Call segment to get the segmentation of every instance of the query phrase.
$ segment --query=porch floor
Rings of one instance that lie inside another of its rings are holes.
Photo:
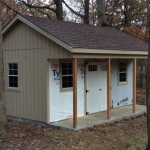
[[[140,105],[136,105],[136,111],[134,114],[132,111],[132,105],[128,105],[130,106],[125,106],[117,108],[111,110],[111,118],[109,119],[107,119],[107,111],[92,114],[81,117],[78,117],[78,121],[77,128],[74,129],[73,126],[73,119],[69,119],[55,122],[50,123],[49,126],[52,127],[56,128],[58,127],[64,130],[79,130],[87,128],[97,124],[111,123],[112,122],[122,120],[124,118],[128,118],[136,116],[144,113],[145,111],[146,113],[146,106]]]

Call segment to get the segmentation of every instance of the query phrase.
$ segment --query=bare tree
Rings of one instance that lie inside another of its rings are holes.
[[[98,22],[98,26],[106,26],[107,25],[105,15],[106,11],[105,10],[105,0],[96,0],[97,6],[97,14]]]
[[[83,2],[81,2],[83,5],[84,14],[83,14],[79,12],[78,12],[72,8],[64,1],[63,2],[68,9],[73,13],[81,18],[85,24],[89,24],[89,0],[84,0],[84,4]]]
[[[146,26],[146,16],[146,4],[144,0],[140,1],[140,0],[107,0],[106,3],[106,12],[107,16],[106,19],[110,26],[115,28],[120,29],[131,26],[132,25],[136,26],[142,28],[140,27]]]
[[[12,11],[16,13],[21,13],[21,14],[23,13],[19,10],[17,10],[18,6],[17,4],[20,3],[18,4],[22,3],[26,8],[26,10],[25,8],[26,12],[30,12],[28,13],[34,16],[35,14],[34,12],[33,14],[33,9],[40,13],[46,15],[49,19],[51,16],[49,15],[51,15],[50,11],[55,14],[56,14],[56,18],[59,20],[63,20],[63,12],[62,1],[64,0],[52,0],[48,3],[50,4],[44,4],[42,1],[38,0],[39,1],[31,0],[26,0],[28,1],[23,0],[19,0],[16,2],[15,2],[17,7],[15,8],[14,8],[8,4],[7,0],[3,0],[2,3],[5,6]]]
[[[5,99],[5,87],[4,72],[4,68],[3,55],[2,40],[2,27],[1,14],[1,10],[0,13],[0,134],[5,133],[6,129],[7,122],[6,115]],[[0,11],[1,9],[1,3],[0,5]]]

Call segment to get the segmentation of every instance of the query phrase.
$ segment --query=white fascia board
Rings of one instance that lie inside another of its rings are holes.
[[[105,59],[109,58],[114,59],[135,59],[133,58],[142,59],[146,59],[149,57],[147,56],[143,55],[145,56],[141,55],[119,55],[105,54],[80,54],[74,53],[73,56],[73,58],[78,58],[91,59],[95,58],[100,59]]]
[[[8,25],[3,29],[2,34],[3,34],[18,20],[19,20],[26,24],[32,28],[48,38],[61,46],[71,52],[72,52],[72,47],[71,47],[58,39],[53,36],[40,28],[24,18],[18,15],[15,17],[14,16],[14,20],[13,18]]]
[[[18,20],[18,15],[16,15],[4,28],[3,27],[2,34],[5,34],[6,31]]]
[[[80,53],[84,54],[82,53],[95,54],[112,54],[127,55],[143,55],[147,56],[148,54],[148,52],[142,51],[135,51],[121,50],[109,50],[105,49],[107,50],[101,49],[87,49],[77,48],[73,48],[72,51],[74,53]]]

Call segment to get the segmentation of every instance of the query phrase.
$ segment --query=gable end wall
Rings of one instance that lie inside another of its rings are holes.
[[[19,78],[20,90],[18,91],[6,90],[6,98],[7,114],[11,116],[19,117],[34,120],[46,122],[46,110],[47,88],[46,84],[47,80],[46,77],[47,69],[46,65],[47,59],[62,58],[72,58],[72,54],[65,49],[60,46],[47,38],[28,26],[21,22],[18,22],[3,38],[4,61],[5,63],[5,80],[7,81],[7,72],[6,68],[7,62],[11,61],[11,62],[15,61],[19,61]]]

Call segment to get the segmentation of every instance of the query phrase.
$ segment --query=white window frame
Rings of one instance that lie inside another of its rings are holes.
[[[20,91],[20,77],[19,79],[20,74],[19,69],[20,71],[20,62],[18,61],[6,61],[6,67],[5,65],[6,71],[6,85],[5,83],[6,90],[11,91]],[[18,78],[18,87],[9,87],[9,76],[17,76]],[[18,75],[9,75],[9,64],[17,64],[17,68],[18,66],[17,70],[18,68]]]
[[[125,85],[129,82],[127,82],[128,78],[128,62],[125,60],[119,60],[118,63],[118,85]],[[122,72],[119,71],[119,67],[120,65],[119,64],[121,63],[126,63],[126,71]],[[120,74],[122,73],[126,73],[126,81],[120,81]]]
[[[60,60],[59,64],[60,64],[60,92],[68,92],[68,91],[73,91],[73,86],[68,88],[64,88],[62,87],[62,77],[64,76],[62,75],[62,63],[72,63],[72,60]],[[72,68],[72,75],[65,75],[65,76],[72,76],[72,80],[73,80],[73,68]],[[72,64],[73,65],[73,64]],[[72,66],[73,67],[73,66]],[[72,82],[73,82],[73,81]]]

